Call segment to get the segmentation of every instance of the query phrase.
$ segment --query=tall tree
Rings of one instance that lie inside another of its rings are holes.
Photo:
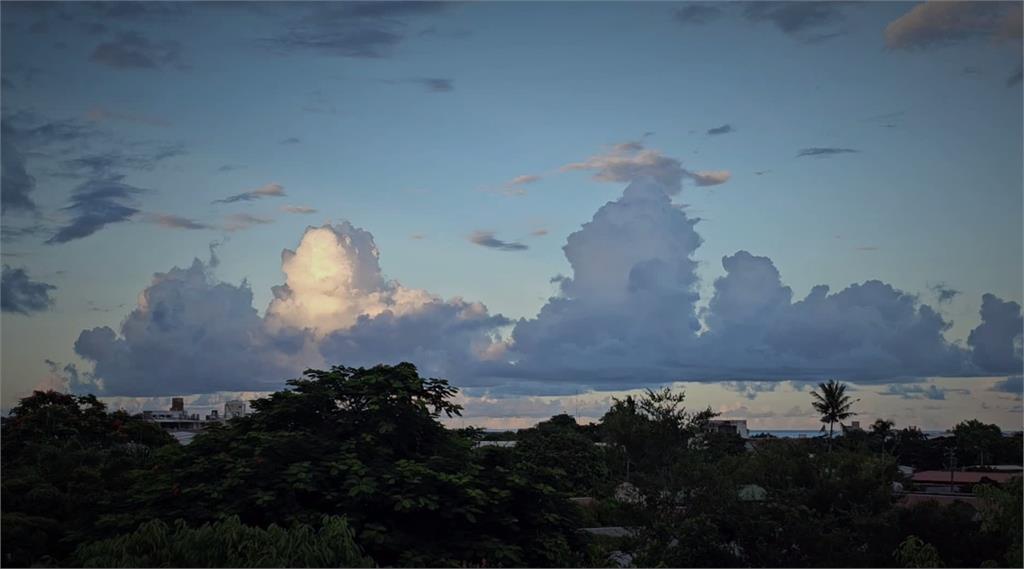
[[[812,404],[815,410],[821,414],[821,422],[829,424],[829,437],[828,448],[831,453],[834,427],[836,423],[842,424],[842,421],[856,414],[852,410],[853,405],[856,401],[846,394],[847,385],[833,380],[826,383],[820,383],[817,391],[812,391]]]
[[[894,421],[883,419],[878,419],[870,426],[870,432],[873,438],[877,439],[881,448],[881,452],[884,453],[887,449],[887,443],[893,439],[895,435],[893,428],[894,428]]]

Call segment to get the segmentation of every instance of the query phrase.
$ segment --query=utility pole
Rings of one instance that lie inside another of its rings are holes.
[[[957,461],[955,448],[951,447],[945,450],[946,465],[950,473],[950,493],[954,492],[954,478]]]

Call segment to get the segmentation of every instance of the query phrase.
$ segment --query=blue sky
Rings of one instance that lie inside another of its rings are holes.
[[[523,375],[466,361],[464,345],[422,348],[398,321],[397,343],[444,362],[438,369],[479,396],[563,395],[572,383],[598,396],[677,378],[613,361],[639,373],[637,382],[537,381],[528,361],[587,373],[587,367],[524,351],[525,340],[515,340],[514,321],[535,318],[551,296],[572,295],[551,277],[575,275],[562,247],[604,204],[620,200],[631,179],[602,174],[599,166],[564,168],[597,157],[660,156],[685,173],[728,172],[727,182],[701,186],[693,176],[667,194],[693,220],[702,243],[682,256],[696,261],[693,313],[709,306],[724,258],[742,250],[770,259],[797,302],[822,283],[834,292],[876,278],[941,314],[943,341],[966,350],[985,293],[1010,303],[1022,301],[1022,114],[1019,4],[962,4],[952,12],[913,3],[816,4],[554,3],[480,3],[465,4],[3,5],[4,235],[5,292],[22,268],[29,282],[57,287],[25,289],[29,303],[3,312],[3,405],[44,381],[67,380],[66,366],[98,376],[110,396],[168,393],[114,388],[131,378],[108,379],[74,348],[81,331],[107,326],[118,334],[156,274],[209,258],[212,241],[219,264],[203,268],[211,282],[251,285],[251,307],[263,316],[284,276],[280,251],[305,243],[306,227],[346,221],[372,234],[384,276],[412,289],[480,304],[508,321],[483,320],[471,342],[502,345]],[[881,392],[888,378],[901,388],[970,375],[980,397],[927,400],[938,416],[980,416],[1007,426],[1020,426],[1020,392],[988,391],[1021,371],[1019,325],[1012,362],[994,369],[853,366],[850,376]],[[15,156],[33,179],[27,208],[13,200]],[[352,333],[347,316],[316,332],[308,348],[331,360],[320,342],[331,333]],[[710,399],[729,407],[737,391],[706,382]],[[96,181],[123,184],[114,200],[82,187]],[[111,205],[133,209],[99,228],[85,212],[109,217]],[[53,240],[62,229],[85,224],[96,230],[85,237]],[[231,203],[210,202],[274,185],[281,189]],[[645,335],[643,348],[626,343],[632,353],[661,355]],[[896,413],[892,396],[878,396],[878,412]],[[925,421],[924,402],[896,395]],[[759,370],[757,380],[784,381],[786,373]],[[797,389],[778,404],[805,402]],[[300,328],[309,325],[291,314],[282,320]],[[182,390],[202,393],[202,383],[188,382]],[[510,184],[520,176],[539,176],[531,183]],[[508,251],[484,245],[523,244]]]

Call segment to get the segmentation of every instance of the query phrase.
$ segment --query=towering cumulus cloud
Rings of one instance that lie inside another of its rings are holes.
[[[604,205],[582,229],[570,235],[563,249],[573,271],[572,277],[561,279],[561,294],[545,305],[536,319],[519,321],[512,333],[516,373],[541,378],[561,377],[575,381],[614,382],[643,382],[668,380],[680,368],[682,352],[692,345],[700,328],[694,309],[696,301],[696,264],[691,255],[702,242],[694,227],[696,222],[672,204],[665,187],[653,178],[640,178],[630,184],[620,199]]]
[[[835,378],[858,382],[916,381],[931,376],[1007,375],[1021,370],[1021,305],[984,295],[980,322],[963,346],[944,337],[952,323],[914,296],[874,279],[833,292],[826,286],[815,286],[805,298],[796,299],[770,258],[741,251],[721,259],[725,274],[713,282],[713,295],[699,311],[696,253],[701,243],[694,220],[672,201],[687,177],[661,160],[636,159],[637,148],[617,148],[611,162],[594,159],[585,166],[611,179],[630,178],[621,198],[603,205],[588,222],[568,237],[563,250],[572,274],[556,278],[560,289],[534,317],[512,322],[477,302],[439,297],[385,278],[372,234],[348,223],[307,228],[296,248],[281,253],[285,283],[273,288],[273,298],[262,317],[253,306],[250,287],[217,282],[210,273],[214,264],[197,260],[189,267],[156,275],[118,331],[104,327],[81,332],[75,352],[95,364],[88,388],[112,395],[160,395],[272,389],[304,369],[332,364],[363,365],[412,361],[429,375],[448,377],[460,386],[489,389],[491,393],[562,394],[581,389],[624,389],[672,381],[759,381],[758,388],[769,391],[773,381]],[[499,333],[514,324],[507,340]]]
[[[252,292],[245,282],[238,286],[214,281],[208,265],[197,259],[188,269],[174,268],[155,277],[117,333],[107,326],[82,332],[74,346],[77,354],[95,363],[95,377],[101,381],[88,388],[115,395],[162,395],[237,390],[275,389],[304,369],[340,362],[356,365],[413,360],[428,373],[447,375],[462,373],[476,362],[500,353],[500,339],[492,331],[508,322],[502,316],[490,316],[485,305],[454,299],[447,301],[421,290],[407,288],[382,276],[372,234],[348,223],[307,228],[297,248],[281,253],[286,283],[273,289],[274,297],[262,318],[252,305]]]

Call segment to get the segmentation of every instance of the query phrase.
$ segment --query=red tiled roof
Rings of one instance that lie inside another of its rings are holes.
[[[980,482],[984,479],[1000,484],[1008,482],[1012,477],[1020,477],[1021,473],[989,472],[964,472],[958,471],[953,473],[952,483],[957,484],[976,484]],[[931,471],[921,471],[916,473],[912,476],[912,480],[917,483],[925,483],[946,484],[950,483],[950,471],[941,471],[933,470]]]
[[[899,505],[906,507],[912,507],[930,501],[934,501],[943,506],[947,506],[957,501],[963,502],[969,505],[977,507],[977,503],[978,499],[974,496],[969,494],[961,495],[947,495],[927,494],[907,493],[898,502]]]

